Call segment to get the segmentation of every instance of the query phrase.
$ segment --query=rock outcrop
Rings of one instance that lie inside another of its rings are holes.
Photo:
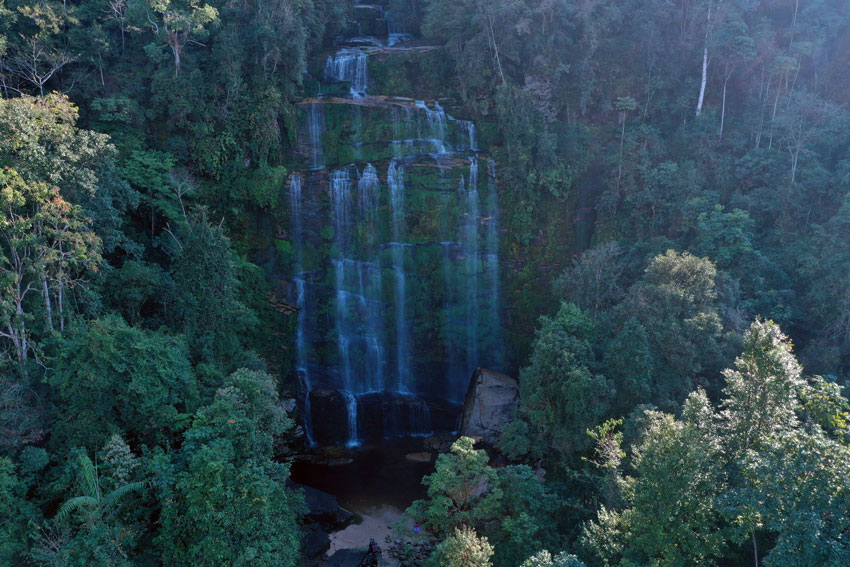
[[[458,430],[460,435],[479,439],[492,446],[497,445],[503,426],[513,420],[518,403],[519,395],[517,382],[512,378],[506,375],[485,369],[478,368],[472,377],[466,396]]]

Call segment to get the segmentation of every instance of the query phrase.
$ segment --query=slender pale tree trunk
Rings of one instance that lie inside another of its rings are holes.
[[[799,128],[796,142],[793,147],[789,143],[788,149],[792,159],[791,178],[791,184],[795,184],[797,166],[798,164],[798,159],[801,147],[803,143],[802,135],[803,123],[803,118],[801,115]]]
[[[768,150],[772,149],[773,134],[775,119],[777,111],[778,103],[781,91],[781,86],[782,78],[781,75],[778,79],[777,90],[776,94],[772,113],[770,129],[769,136],[769,143]]]
[[[624,111],[622,114],[622,119],[621,140],[619,156],[618,172],[617,189],[619,195],[620,181],[621,183],[622,161],[623,157],[624,141],[625,126],[627,113]]]
[[[769,76],[765,88],[764,95],[761,102],[760,111],[760,116],[759,127],[757,136],[756,141],[756,147],[758,150],[762,138],[764,122],[765,108],[768,99],[771,82]]]
[[[722,104],[721,117],[719,137],[719,141],[722,142],[723,133],[725,121],[725,107],[728,81],[731,75],[733,68],[728,66],[724,74],[724,80],[722,92]]]
[[[52,313],[52,307],[50,297],[49,288],[46,276],[43,276],[42,280],[43,288],[43,294],[45,306],[46,318],[50,332],[53,332],[54,328]]]
[[[503,85],[507,85],[507,83],[502,66],[494,29],[494,25],[492,16],[488,14],[487,17],[490,41],[492,45],[495,60]]]
[[[64,296],[63,292],[64,288],[64,282],[60,278],[58,288],[58,308],[60,320],[60,331],[64,331],[65,326],[64,309]]]
[[[704,49],[702,67],[702,72],[701,83],[696,113],[697,118],[701,115],[707,81],[707,72],[709,55],[708,46],[711,29],[711,23],[712,3],[709,1],[708,8],[707,27],[706,32]]]
[[[757,543],[754,531],[751,531],[751,537],[753,545],[754,559],[754,567],[758,567],[759,563],[759,560]]]

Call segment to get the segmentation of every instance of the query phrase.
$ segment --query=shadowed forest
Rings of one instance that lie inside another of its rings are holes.
[[[328,535],[353,521],[319,519],[309,478],[290,478],[299,464],[330,470],[394,443],[414,443],[427,471],[377,564],[437,567],[799,567],[850,566],[850,3],[843,0],[0,0],[0,566],[362,566],[364,550],[325,557]],[[472,410],[491,426],[483,436],[468,428]],[[481,383],[497,379],[509,394],[488,394]]]

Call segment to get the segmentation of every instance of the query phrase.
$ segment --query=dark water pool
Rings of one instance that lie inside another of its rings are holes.
[[[330,493],[337,497],[341,506],[353,510],[357,510],[388,505],[403,510],[413,501],[426,496],[426,489],[421,483],[422,477],[434,471],[434,463],[416,463],[405,459],[405,454],[423,451],[423,439],[412,438],[385,441],[378,444],[361,447],[353,450],[352,463],[336,466],[311,463],[294,463],[291,470],[293,481]]]

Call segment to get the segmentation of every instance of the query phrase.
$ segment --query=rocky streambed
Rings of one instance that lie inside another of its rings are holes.
[[[502,427],[514,415],[517,401],[517,384],[511,377],[478,368],[472,376],[462,412],[458,420],[459,431],[430,436],[397,438],[351,448],[340,447],[319,449],[298,456],[292,460],[292,478],[295,485],[303,490],[309,511],[305,523],[306,532],[302,548],[303,566],[357,567],[364,556],[370,539],[375,539],[384,550],[381,561],[383,567],[418,564],[431,552],[431,543],[426,533],[413,534],[413,521],[402,514],[413,501],[427,496],[421,479],[434,471],[434,462],[440,453],[447,451],[458,435],[467,435],[481,440],[485,446],[495,447]]]
[[[295,487],[303,490],[309,511],[305,521],[305,536],[302,551],[304,566],[357,566],[364,555],[370,539],[375,539],[384,550],[381,566],[399,565],[390,550],[393,542],[400,539],[405,543],[420,543],[404,536],[405,531],[412,531],[413,522],[403,516],[403,512],[414,500],[424,497],[426,493],[420,479],[434,471],[433,460],[439,450],[452,439],[450,435],[443,438],[402,438],[364,446],[351,450],[319,453],[310,459],[297,459],[292,466],[292,477]]]

